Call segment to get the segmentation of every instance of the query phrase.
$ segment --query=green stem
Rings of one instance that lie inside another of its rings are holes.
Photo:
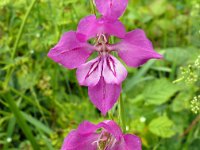
[[[183,80],[185,78],[183,77],[182,77],[178,79],[173,81],[172,83],[174,83],[174,84],[179,82]]]
[[[34,150],[40,150],[40,148],[37,143],[34,136],[33,135],[23,116],[20,111],[15,102],[10,94],[6,92],[4,95],[4,97],[8,103],[11,111],[12,111],[15,116],[17,120],[17,122],[25,135],[29,140],[31,143]]]
[[[92,11],[93,15],[94,13],[96,17],[95,5],[94,7],[94,1],[92,0],[90,0],[90,4]]]
[[[14,44],[13,50],[11,55],[11,59],[13,60],[15,56],[16,51],[20,40],[22,36],[23,31],[28,17],[31,11],[37,0],[32,0],[32,1],[27,11],[26,12],[25,16],[21,25],[18,33],[17,36],[16,40]],[[14,70],[14,67],[10,67],[12,68],[9,68],[6,75],[4,87],[6,88],[10,79],[11,76]]]
[[[122,95],[121,93],[119,100],[119,118],[122,129],[123,133],[124,132],[126,131],[125,124],[124,111],[124,105],[122,97]]]
[[[13,51],[11,57],[13,60],[16,52],[16,50],[17,48],[22,35],[24,28],[25,25],[28,17],[31,11],[37,0],[32,0],[32,1],[26,13],[22,23],[20,27],[19,31],[17,35],[17,38],[14,44]]]
[[[31,87],[30,90],[33,96],[35,101],[40,113],[41,113],[41,115],[46,125],[48,124],[43,111],[42,110],[40,103],[38,99],[35,91],[33,87]]]

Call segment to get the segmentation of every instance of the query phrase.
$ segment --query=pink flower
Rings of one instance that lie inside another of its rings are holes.
[[[134,30],[130,32],[126,33],[124,25],[117,19],[124,11],[126,7],[128,0],[95,0],[97,8],[102,15],[102,18],[97,19],[95,15],[91,15],[84,18],[80,21],[78,26],[77,31],[71,31],[64,33],[57,45],[52,48],[48,54],[48,57],[61,64],[65,67],[69,69],[77,68],[77,77],[79,84],[84,86],[88,86],[88,90],[89,96],[93,104],[105,115],[107,111],[111,109],[116,102],[120,94],[121,90],[121,82],[126,79],[127,73],[126,69],[117,58],[111,55],[112,52],[117,52],[119,57],[130,67],[137,67],[143,64],[150,59],[159,59],[163,57],[154,51],[153,47],[151,43],[146,36],[143,30],[139,29]],[[109,36],[112,35],[122,39],[120,42],[115,44],[109,44]],[[98,57],[85,63],[89,57],[95,50],[98,54]],[[96,42],[95,45],[91,45],[86,41],[92,38],[96,38]]]
[[[71,131],[65,139],[63,144],[61,150],[95,150],[99,149],[106,150],[141,150],[141,141],[137,136],[129,134],[123,134],[121,130],[117,124],[114,121],[108,120],[95,125],[87,121],[85,121],[81,124],[79,126],[77,130]]]

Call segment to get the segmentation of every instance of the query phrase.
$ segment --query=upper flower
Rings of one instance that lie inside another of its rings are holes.
[[[89,86],[88,90],[89,96],[94,105],[104,114],[115,104],[120,94],[121,90],[121,85],[122,81],[126,78],[127,72],[125,68],[118,59],[111,55],[113,52],[117,52],[119,57],[130,67],[137,67],[143,64],[150,59],[159,59],[163,57],[154,51],[153,47],[151,43],[146,36],[143,30],[139,29],[134,30],[130,32],[126,33],[124,25],[117,19],[124,11],[127,4],[127,0],[95,0],[98,9],[103,16],[102,18],[97,19],[95,15],[91,15],[86,17],[81,20],[78,26],[77,31],[70,31],[64,34],[61,38],[57,45],[52,48],[48,54],[49,57],[55,61],[61,64],[67,68],[72,69],[77,68],[77,78],[80,85]],[[120,43],[112,44],[109,43],[109,38],[111,35],[115,36],[121,39]],[[89,57],[95,50],[98,54],[98,57],[86,63],[85,63]],[[92,38],[95,38],[95,44],[91,46],[87,41]]]
[[[96,125],[86,121],[79,125],[78,129],[76,130],[71,131],[65,139],[61,149],[62,150],[111,150],[141,150],[141,142],[139,138],[137,136],[129,134],[123,134],[121,130],[117,124],[113,121],[109,120],[107,120]]]

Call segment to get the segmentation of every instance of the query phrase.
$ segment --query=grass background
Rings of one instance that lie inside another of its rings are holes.
[[[71,30],[75,30],[80,19],[92,13],[92,9],[89,0],[16,0],[1,0],[0,3],[0,149],[5,150],[12,150],[16,149],[25,150],[37,149],[58,150],[60,147],[64,138],[70,130],[77,128],[78,124],[84,120],[88,120],[94,123],[104,120],[100,113],[91,103],[88,98],[86,87],[80,87],[77,82],[75,75],[75,70],[68,70],[50,60],[47,56],[49,49],[55,45],[59,39],[62,33]],[[200,115],[191,113],[191,100],[200,94],[199,70],[191,69],[189,71],[192,75],[182,74],[180,67],[185,67],[187,71],[189,63],[193,66],[195,61],[200,53],[200,0],[129,0],[129,4],[127,10],[120,19],[125,25],[128,32],[136,28],[141,28],[144,30],[158,52],[164,55],[164,59],[160,61],[151,61],[139,68],[127,68],[129,74],[127,79],[123,84],[123,91],[122,95],[126,108],[124,113],[127,133],[135,134],[141,137],[143,142],[143,149],[158,150],[199,150],[200,145]],[[109,114],[112,119],[118,122],[118,107],[116,104]],[[175,84],[172,82],[184,76],[192,81],[183,80]],[[197,80],[193,75],[197,75]],[[106,115],[106,119],[110,118]]]

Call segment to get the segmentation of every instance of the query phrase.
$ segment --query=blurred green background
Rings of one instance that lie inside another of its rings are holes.
[[[58,150],[60,147],[64,138],[70,130],[77,128],[78,124],[85,120],[96,123],[110,117],[103,118],[100,113],[91,103],[88,98],[86,87],[80,87],[77,83],[75,75],[75,70],[68,70],[49,59],[47,56],[49,49],[55,45],[59,39],[62,33],[71,30],[75,30],[80,19],[92,13],[92,9],[89,0],[1,0],[0,3],[0,149],[5,150],[29,150],[33,149],[52,150]],[[120,19],[125,25],[128,31],[138,28],[144,29],[149,39],[152,41],[156,51],[164,55],[164,59],[157,61],[151,61],[139,68],[127,68],[129,73],[127,80],[123,84],[123,90],[122,95],[125,105],[125,110],[126,132],[138,135],[142,138],[143,146],[143,150],[199,150],[200,146],[200,118],[199,114],[200,102],[200,83],[199,79],[200,69],[200,48],[200,0],[129,0],[129,4],[127,10]],[[108,115],[118,123],[118,107],[116,104]],[[31,8],[33,1],[35,5]]]

